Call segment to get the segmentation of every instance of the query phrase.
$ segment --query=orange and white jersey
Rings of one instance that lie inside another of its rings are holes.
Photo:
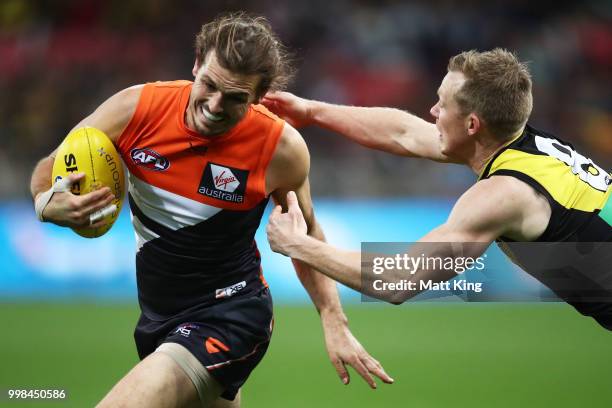
[[[245,117],[227,133],[210,138],[206,138],[187,128],[184,119],[192,84],[189,80],[145,84],[133,117],[116,143],[129,172],[129,200],[138,248],[136,259],[139,298],[143,312],[151,319],[161,319],[196,305],[215,301],[239,293],[249,293],[260,289],[265,283],[261,274],[260,260],[254,237],[268,200],[265,189],[266,171],[282,132],[284,122],[260,105],[251,105]]]

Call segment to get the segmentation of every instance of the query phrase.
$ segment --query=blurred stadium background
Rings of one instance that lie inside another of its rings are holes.
[[[1,0],[0,5],[0,248],[3,263],[0,274],[0,390],[12,388],[64,388],[70,396],[65,402],[31,404],[76,407],[93,406],[137,360],[131,336],[137,315],[133,258],[134,242],[127,211],[109,234],[97,240],[85,240],[69,231],[36,222],[28,192],[29,175],[37,160],[55,148],[69,129],[107,97],[126,86],[148,81],[190,78],[193,39],[201,24],[223,11],[244,10],[267,16],[280,37],[296,53],[299,73],[290,89],[303,96],[347,104],[396,106],[427,117],[449,57],[463,50],[507,47],[529,62],[534,78],[535,109],[530,123],[559,135],[608,169],[612,168],[612,7],[611,1],[564,2],[534,1],[401,1],[201,1],[69,0],[47,1]],[[317,317],[286,260],[271,253],[261,230],[258,235],[265,273],[276,300],[277,326],[269,353],[246,386],[243,398],[245,407],[385,407],[502,406],[609,407],[612,400],[612,344],[610,334],[562,303],[500,303],[420,302],[400,307],[361,302],[356,293],[341,289],[354,333],[397,381],[372,393],[354,374],[351,386],[342,386],[326,358]],[[455,199],[475,180],[473,174],[460,167],[400,158],[364,149],[321,130],[303,129],[312,157],[312,190],[319,219],[332,243],[357,250],[361,241],[412,241],[444,220]],[[539,286],[508,265],[507,293],[542,294]],[[10,401],[0,395],[0,406],[30,406]]]

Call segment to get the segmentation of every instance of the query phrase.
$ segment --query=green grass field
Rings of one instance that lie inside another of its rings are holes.
[[[353,332],[396,380],[392,386],[381,385],[374,392],[352,371],[351,385],[343,386],[327,359],[317,316],[310,307],[276,307],[275,334],[266,358],[250,378],[243,391],[243,407],[588,407],[612,407],[612,334],[562,304],[419,304],[400,307],[381,305],[359,305],[346,308]],[[60,388],[68,390],[68,399],[62,402],[16,402],[0,398],[0,406],[13,407],[92,407],[137,360],[132,338],[133,326],[138,314],[135,306],[80,304],[6,304],[0,304],[0,389],[15,388]]]

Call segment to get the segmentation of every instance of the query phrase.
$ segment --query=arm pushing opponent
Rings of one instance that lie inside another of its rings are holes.
[[[293,263],[298,276],[310,296],[320,315],[329,357],[344,384],[348,384],[350,379],[345,365],[351,365],[373,389],[377,387],[371,375],[377,376],[386,383],[394,382],[385,372],[381,365],[367,353],[348,328],[348,321],[342,310],[334,281],[312,270],[310,263],[294,258]],[[294,210],[303,211],[304,235],[314,241],[324,243],[325,238],[323,231],[315,218],[310,191],[308,176],[310,165],[309,153],[304,141],[298,132],[290,125],[286,125],[269,168],[267,184],[277,207],[287,209],[290,204]],[[287,199],[289,190],[292,191],[292,202]]]
[[[262,102],[267,107],[297,128],[313,125],[321,127],[334,132],[366,147],[408,157],[420,157],[442,162],[454,162],[441,151],[439,132],[434,124],[409,113],[395,108],[346,106],[305,99],[288,92],[273,92],[266,95]]]
[[[466,52],[451,58],[447,73],[438,90],[439,101],[429,111],[435,119],[435,125],[406,112],[391,108],[342,106],[304,99],[286,92],[269,93],[263,101],[266,106],[296,126],[315,125],[330,130],[367,147],[409,157],[419,157],[441,162],[452,162],[467,165],[477,174],[481,174],[494,157],[523,133],[532,105],[531,82],[527,68],[506,50],[497,49],[486,53]],[[551,216],[551,206],[545,197],[522,179],[505,175],[493,175],[475,184],[458,200],[446,222],[421,238],[420,242],[479,243],[483,245],[467,245],[465,256],[479,256],[494,239],[504,236],[517,241],[532,241],[543,235]],[[274,250],[303,261],[331,277],[355,289],[398,304],[419,291],[399,293],[373,293],[367,285],[362,285],[361,267],[362,255],[367,263],[369,255],[337,249],[322,242],[316,242],[303,235],[303,225],[298,207],[294,206],[288,213],[282,215],[278,207],[271,216],[268,231],[269,242]],[[421,271],[403,278],[443,281],[454,277],[445,271]],[[456,257],[451,245],[437,245],[437,257]],[[431,251],[434,245],[424,245],[413,250],[417,253]],[[384,280],[397,281],[397,270],[395,275],[388,273],[380,277]]]
[[[546,204],[530,187],[510,177],[498,176],[478,183],[467,191],[456,203],[447,221],[424,236],[408,252],[416,257],[421,255],[444,258],[460,256],[478,258],[497,237],[502,235],[531,240],[540,235],[546,227],[539,215],[546,212]],[[305,234],[306,226],[294,193],[290,192],[288,196],[289,210],[284,214],[278,205],[271,214],[267,230],[268,237],[272,250],[308,264],[333,279],[367,295],[398,305],[421,292],[419,284],[415,285],[416,290],[386,291],[376,291],[371,285],[367,285],[367,276],[362,275],[362,261],[370,264],[374,255],[339,249],[321,241],[314,240]],[[378,276],[383,282],[397,282],[402,279],[415,282],[422,281],[444,282],[456,276],[453,272],[444,269],[436,270],[421,269],[412,275],[401,271],[393,270]],[[445,243],[459,243],[461,249],[458,254],[455,246]]]

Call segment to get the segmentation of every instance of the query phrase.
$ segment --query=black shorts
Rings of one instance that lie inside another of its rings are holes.
[[[601,315],[599,316],[593,316],[593,317],[600,325],[608,330],[612,331],[612,315]]]
[[[251,295],[231,297],[218,303],[186,312],[164,321],[153,321],[141,313],[134,335],[139,357],[143,359],[154,351],[161,344],[167,342],[177,343],[187,348],[225,389],[222,397],[232,401],[240,388],[263,357],[268,347],[271,336],[273,323],[272,300],[269,289],[265,288],[259,292]]]

